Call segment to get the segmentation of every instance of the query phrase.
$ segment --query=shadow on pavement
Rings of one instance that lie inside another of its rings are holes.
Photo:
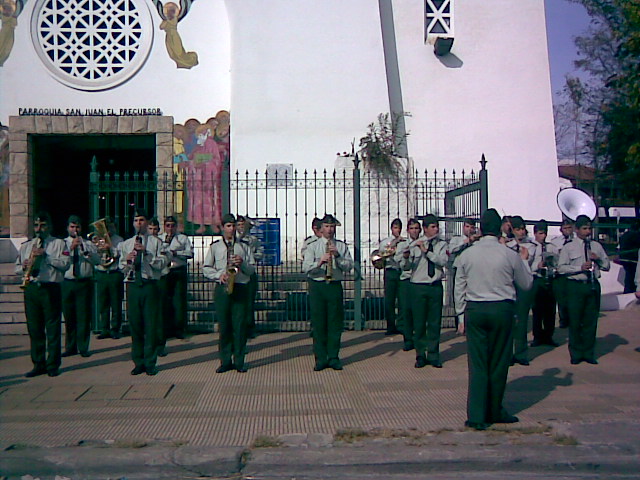
[[[573,385],[573,373],[569,372],[565,373],[564,377],[557,376],[562,372],[559,368],[547,368],[539,376],[524,376],[513,380],[507,384],[505,396],[505,406],[510,413],[515,414],[529,408],[545,399],[552,392],[558,387],[567,387]]]

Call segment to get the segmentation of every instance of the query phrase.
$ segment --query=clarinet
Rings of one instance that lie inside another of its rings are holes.
[[[591,266],[587,274],[591,286],[591,290],[596,290],[595,262],[590,259],[591,245],[591,241],[585,238],[584,242],[585,248],[585,252],[586,260],[591,262]]]

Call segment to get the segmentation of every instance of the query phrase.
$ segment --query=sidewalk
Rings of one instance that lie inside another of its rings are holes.
[[[70,478],[117,478],[114,468],[130,478],[184,478],[176,472],[194,468],[211,476],[241,474],[259,478],[330,478],[357,466],[381,477],[393,465],[404,465],[406,473],[431,470],[439,474],[456,465],[472,473],[479,471],[479,465],[509,467],[522,472],[553,465],[568,474],[588,471],[590,465],[601,465],[591,473],[637,474],[640,466],[640,351],[640,308],[636,305],[623,311],[607,312],[601,317],[598,336],[599,365],[569,365],[565,330],[557,330],[558,348],[538,347],[530,349],[531,367],[511,367],[505,402],[507,409],[522,420],[517,425],[495,426],[486,432],[465,431],[467,370],[465,338],[443,330],[441,350],[444,369],[414,369],[414,352],[403,352],[401,337],[385,337],[382,332],[344,332],[342,355],[345,371],[313,372],[311,341],[307,333],[268,334],[251,341],[246,375],[233,372],[217,375],[217,335],[209,334],[169,342],[169,356],[159,359],[159,375],[131,377],[130,338],[93,340],[91,358],[65,358],[60,377],[23,378],[31,367],[27,335],[0,336],[0,472],[5,475],[51,473],[56,467]],[[87,471],[91,462],[95,476],[73,477],[69,473]]]

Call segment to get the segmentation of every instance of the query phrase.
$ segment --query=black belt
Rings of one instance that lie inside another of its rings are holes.
[[[91,277],[86,277],[84,278],[73,278],[75,279],[64,278],[64,281],[77,282],[87,282],[91,280]]]
[[[118,270],[110,270],[108,271],[96,270],[97,273],[107,274],[118,273],[122,273]]]
[[[417,285],[432,286],[442,286],[442,281],[440,280],[430,283],[416,282],[412,282]]]

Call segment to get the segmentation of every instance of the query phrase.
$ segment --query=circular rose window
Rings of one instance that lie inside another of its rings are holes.
[[[124,83],[138,71],[146,60],[151,48],[153,36],[153,26],[149,10],[144,0],[37,0],[31,20],[32,39],[38,56],[55,79],[69,87],[89,91],[105,90]]]

